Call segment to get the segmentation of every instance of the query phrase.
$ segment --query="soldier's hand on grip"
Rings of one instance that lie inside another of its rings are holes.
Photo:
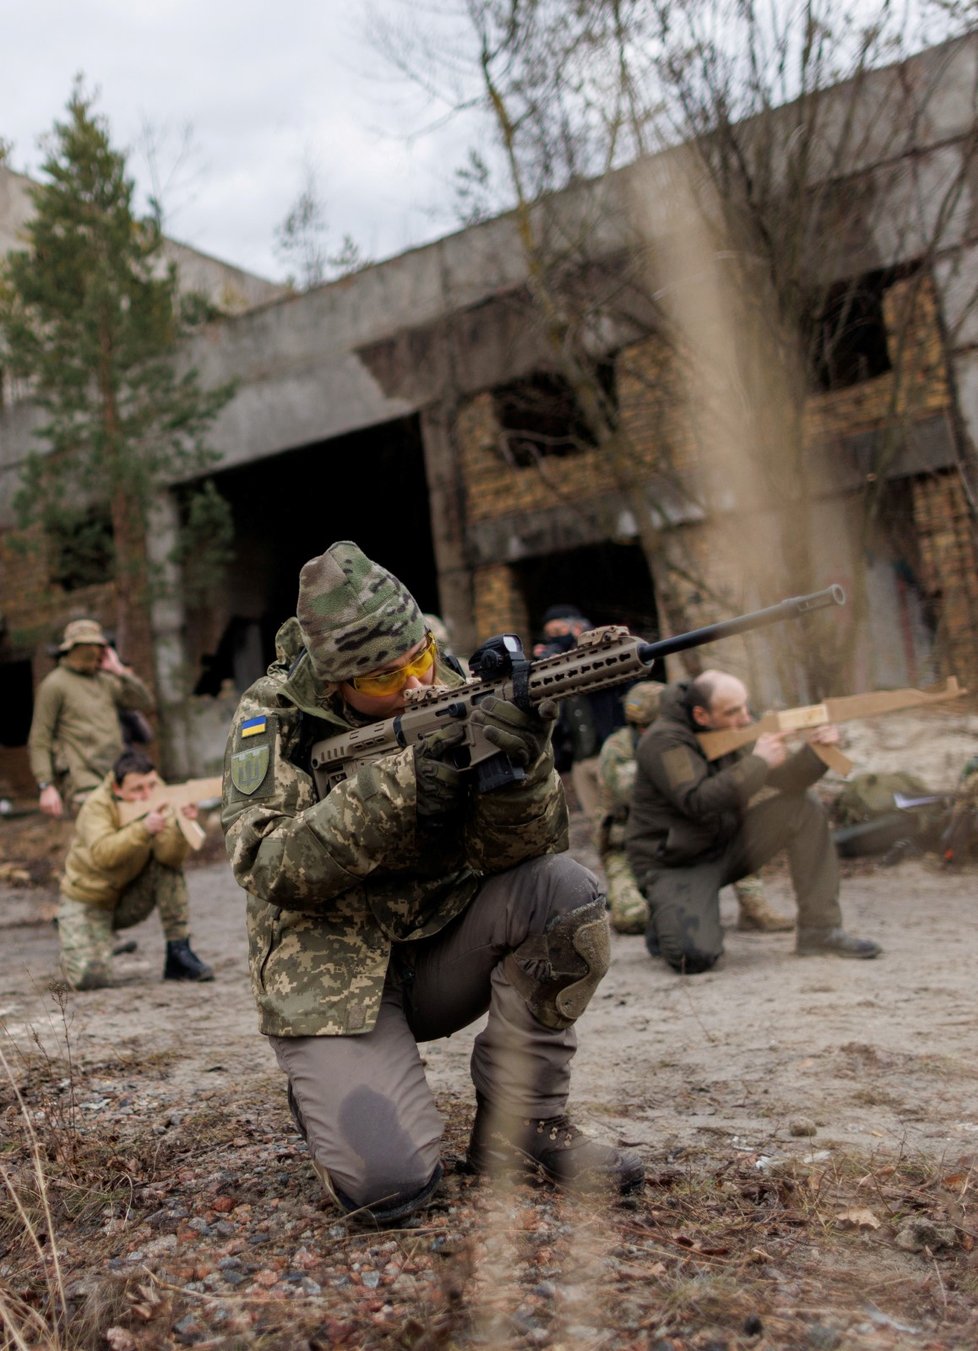
[[[526,713],[513,703],[490,695],[480,702],[473,712],[471,721],[483,729],[486,740],[497,747],[515,764],[524,768],[534,763],[547,750],[558,711],[556,703],[546,699],[531,713]]]
[[[456,725],[438,732],[416,745],[414,753],[417,790],[417,815],[422,818],[442,815],[455,809],[459,802],[463,787],[462,775],[444,758],[464,740],[464,729]]]

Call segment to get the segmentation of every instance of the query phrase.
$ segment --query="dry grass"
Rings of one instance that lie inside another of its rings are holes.
[[[936,1164],[915,1157],[796,1159],[771,1171],[743,1154],[687,1157],[654,1163],[644,1193],[629,1203],[603,1210],[530,1182],[501,1195],[459,1171],[450,1171],[441,1197],[419,1226],[382,1234],[352,1230],[326,1207],[281,1103],[259,1083],[247,1098],[212,1091],[173,1108],[162,1131],[157,1095],[166,1085],[166,1062],[147,1067],[122,1061],[64,1074],[64,1067],[39,1055],[14,1063],[4,1057],[0,1107],[4,1127],[0,1211],[2,1348],[112,1348],[116,1351],[184,1345],[273,1348],[349,1346],[427,1351],[465,1347],[698,1348],[763,1351],[812,1345],[846,1348],[902,1346],[915,1327],[914,1346],[966,1347],[975,1298],[973,1162]],[[463,1151],[471,1109],[448,1103],[447,1153]],[[900,1235],[920,1220],[921,1244],[912,1251],[900,1246]],[[105,1100],[96,1127],[81,1105]],[[114,1080],[127,1085],[124,1097],[108,1102]]]

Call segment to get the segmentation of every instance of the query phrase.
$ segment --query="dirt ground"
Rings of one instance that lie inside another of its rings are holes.
[[[57,994],[53,883],[43,881],[38,819],[0,823],[6,882],[0,884],[0,1038],[11,1080],[0,1094],[0,1125],[21,1141],[26,1119],[46,1143],[47,1177],[98,1171],[105,1206],[48,1223],[69,1272],[60,1340],[42,1341],[37,1328],[54,1328],[40,1273],[0,1187],[0,1293],[8,1282],[7,1325],[34,1328],[24,1345],[159,1346],[505,1346],[677,1348],[975,1347],[978,1286],[974,1193],[978,1152],[978,1053],[974,970],[978,967],[978,869],[944,872],[935,857],[847,864],[842,901],[847,928],[880,941],[885,954],[873,963],[793,956],[793,935],[738,934],[732,894],[723,896],[727,952],[714,972],[682,979],[647,955],[641,938],[614,936],[612,968],[581,1021],[571,1104],[583,1123],[640,1151],[650,1180],[630,1206],[600,1213],[559,1199],[542,1183],[503,1194],[450,1169],[443,1201],[420,1227],[392,1237],[353,1235],[323,1201],[284,1108],[281,1079],[257,1025],[248,984],[242,898],[213,839],[189,871],[194,946],[217,972],[213,985],[162,984],[163,941],[154,916],[133,932],[139,952],[115,961],[126,983],[100,992]],[[964,759],[978,751],[978,717],[960,714],[908,722],[903,748],[879,746],[878,769],[914,745],[914,769],[934,788],[950,787]],[[425,1048],[429,1076],[448,1121],[446,1151],[462,1152],[472,1109],[468,1031]],[[776,865],[765,874],[770,900],[790,915],[788,878]],[[11,1176],[30,1192],[30,1161],[10,1143]],[[575,816],[573,849],[594,867],[583,821]],[[871,742],[864,731],[848,745],[865,762]]]

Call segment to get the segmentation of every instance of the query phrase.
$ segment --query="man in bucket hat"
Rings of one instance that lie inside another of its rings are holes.
[[[530,714],[490,696],[475,713],[490,740],[525,770],[525,779],[484,795],[448,762],[455,730],[372,760],[318,801],[309,765],[310,746],[324,737],[394,716],[404,708],[406,690],[431,684],[458,685],[461,679],[439,650],[410,591],[350,541],[339,541],[301,570],[296,618],[287,621],[276,638],[276,661],[241,699],[227,747],[223,815],[230,865],[247,894],[251,973],[262,1026],[288,1079],[290,1104],[321,1180],[341,1208],[377,1225],[401,1222],[425,1204],[439,1182],[441,1126],[417,1043],[456,1032],[489,1011],[485,1029],[475,1038],[471,1067],[478,1102],[467,1162],[478,1173],[531,1167],[568,1188],[631,1189],[644,1175],[638,1156],[589,1139],[565,1115],[571,1062],[577,1042],[573,1022],[607,968],[609,945],[604,903],[594,876],[567,856],[567,814],[550,746],[554,707]]]
[[[63,816],[66,804],[75,812],[90,792],[101,783],[124,748],[118,712],[123,708],[152,712],[152,696],[141,680],[121,661],[97,622],[91,619],[76,619],[67,624],[59,649],[60,659],[57,667],[42,680],[37,690],[28,742],[31,770],[38,784],[40,810],[55,819]]]

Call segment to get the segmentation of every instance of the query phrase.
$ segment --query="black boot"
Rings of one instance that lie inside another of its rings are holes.
[[[163,976],[163,980],[211,981],[214,977],[213,970],[198,958],[191,948],[188,939],[168,940],[166,946],[166,958]]]
[[[542,1119],[513,1116],[496,1111],[480,1095],[468,1151],[468,1168],[475,1173],[504,1173],[516,1170],[533,1172],[539,1166],[550,1180],[569,1190],[582,1191],[607,1189],[625,1193],[640,1185],[644,1178],[644,1166],[636,1152],[618,1149],[589,1138],[565,1115]]]

